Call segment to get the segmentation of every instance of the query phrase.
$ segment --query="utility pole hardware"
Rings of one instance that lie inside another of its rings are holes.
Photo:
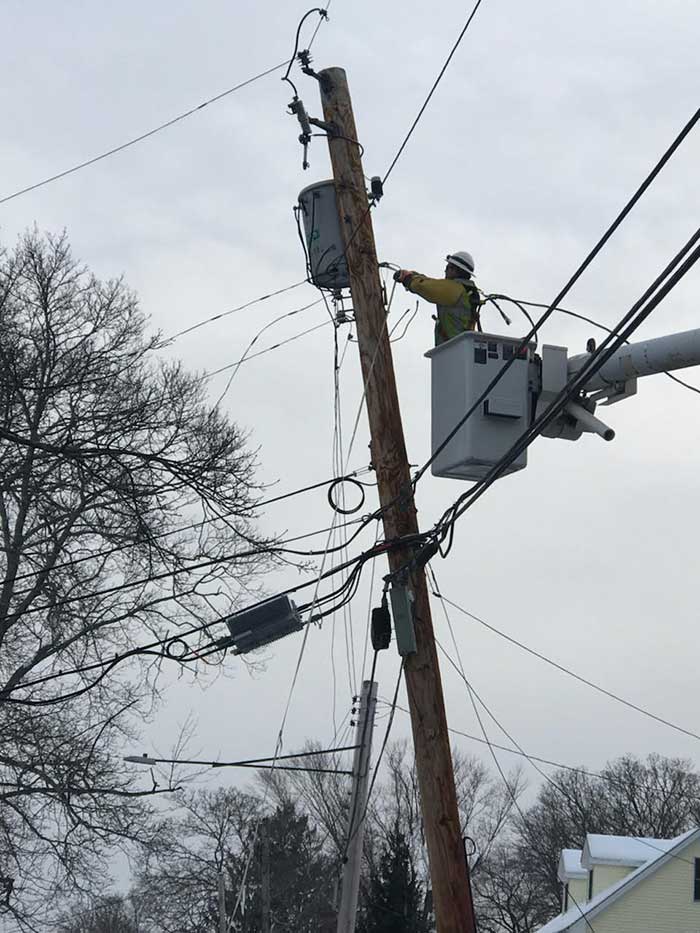
[[[353,763],[353,781],[349,815],[347,844],[343,869],[340,910],[338,914],[337,933],[354,933],[355,929],[366,813],[372,738],[376,707],[377,683],[373,681],[364,681],[359,702],[359,714],[356,727],[357,743]]]
[[[385,540],[414,539],[419,531],[405,445],[372,224],[359,145],[346,75],[341,68],[324,69],[318,76],[336,192],[337,207],[350,281],[371,437],[372,464],[376,472]],[[461,834],[443,694],[424,567],[410,566],[414,553],[410,545],[393,548],[387,554],[392,573],[406,573],[401,583],[411,590],[415,633],[415,652],[404,656],[404,672],[407,689],[438,933],[474,933],[475,929]]]

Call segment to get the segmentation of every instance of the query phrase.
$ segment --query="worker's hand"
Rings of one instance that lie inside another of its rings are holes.
[[[406,286],[410,283],[410,279],[415,273],[409,270],[402,269],[396,271],[393,276],[394,280]]]

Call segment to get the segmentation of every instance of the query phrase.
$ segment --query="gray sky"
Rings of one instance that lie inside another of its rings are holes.
[[[468,249],[475,255],[480,287],[539,302],[552,298],[697,106],[699,10],[691,0],[544,3],[485,0],[396,170],[373,217],[381,258],[439,276],[446,251]],[[699,431],[700,398],[660,376],[642,380],[638,397],[606,411],[618,437],[611,445],[589,436],[575,444],[541,439],[531,449],[528,470],[498,482],[460,522],[449,560],[433,562],[444,595],[515,637],[656,713],[697,731]],[[46,231],[67,227],[75,252],[101,277],[123,274],[157,327],[167,334],[302,278],[305,271],[291,211],[299,189],[330,174],[324,140],[313,139],[310,171],[302,172],[297,123],[285,112],[291,94],[277,72],[115,157],[2,205],[0,234],[6,244],[33,222]],[[1,197],[116,145],[289,56],[303,5],[238,2],[81,4],[19,3],[5,4],[5,73],[17,76],[1,88],[5,144],[0,151]],[[623,752],[699,756],[696,742],[603,698],[455,613],[453,619],[466,672],[508,730],[532,754],[595,768]],[[316,67],[343,65],[349,74],[367,175],[384,173],[466,17],[466,5],[335,0],[313,48]],[[225,398],[229,411],[260,449],[261,477],[284,491],[330,476],[333,417],[331,326],[242,366]],[[567,298],[566,306],[612,326],[697,226],[700,136],[688,140],[599,259]],[[237,660],[207,690],[175,678],[139,750],[167,752],[178,725],[191,712],[199,720],[194,750],[212,758],[271,754],[302,640],[295,636],[273,647],[265,672],[251,678]],[[284,736],[288,751],[310,737],[327,742],[347,710],[350,696],[343,618],[310,633]],[[258,329],[278,315],[316,299],[310,285],[183,336],[171,350],[193,368],[213,369],[237,360]],[[425,306],[394,353],[410,458],[417,465],[429,456],[429,365],[422,355],[433,341],[429,307]],[[296,534],[330,525],[331,514],[322,491],[268,507],[261,523],[266,530]],[[638,332],[639,339],[696,327],[698,275],[695,270]],[[417,488],[421,522],[427,528],[465,486],[426,476]],[[443,664],[449,725],[479,732],[462,682]],[[343,434],[349,438],[361,393],[355,346],[351,344],[342,370]],[[581,352],[592,327],[554,315],[542,339]],[[324,320],[320,305],[279,324],[260,339],[262,348]],[[353,604],[351,621],[359,675],[369,596],[366,585]],[[379,659],[380,695],[390,696],[399,666],[394,646]],[[315,82],[294,75],[310,114],[321,115]],[[362,420],[350,463],[355,468],[368,463],[366,422]],[[269,578],[271,592],[298,581],[293,571]],[[437,637],[448,643],[445,622],[436,606]],[[395,736],[408,735],[406,716],[397,712]],[[397,293],[393,317],[412,304]],[[490,311],[485,329],[501,329],[500,317]],[[460,740],[463,750],[486,754],[478,745]],[[524,321],[514,315],[513,336],[524,332]]]

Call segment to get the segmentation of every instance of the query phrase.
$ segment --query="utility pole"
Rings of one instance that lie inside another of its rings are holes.
[[[354,933],[355,928],[360,877],[364,830],[366,812],[372,737],[376,706],[377,682],[364,680],[359,705],[359,714],[356,727],[357,745],[354,753],[353,768],[353,780],[348,827],[348,841],[343,868],[341,903],[338,916],[337,933]]]
[[[377,476],[385,539],[389,541],[415,536],[419,531],[403,432],[371,218],[358,139],[345,70],[331,67],[318,74],[325,122],[331,126],[328,139],[341,228],[344,236],[371,437],[372,463]],[[474,933],[475,925],[470,905],[469,882],[465,864],[443,694],[424,567],[413,567],[406,582],[413,594],[416,652],[406,656],[404,666],[438,933]],[[411,562],[415,552],[410,546],[393,548],[387,554],[391,571],[398,571]]]
[[[261,904],[262,922],[261,927],[262,933],[270,933],[271,927],[271,902],[270,879],[270,841],[269,826],[267,818],[262,820],[261,829]]]
[[[228,933],[227,927],[226,904],[226,893],[224,868],[223,863],[218,875],[218,902],[219,924],[219,933]]]

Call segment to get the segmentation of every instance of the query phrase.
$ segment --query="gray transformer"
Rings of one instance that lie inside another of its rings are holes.
[[[350,283],[343,239],[340,225],[334,180],[328,180],[309,185],[300,192],[298,200],[309,261],[311,278],[314,284],[321,288],[335,291],[350,287]]]
[[[511,447],[530,424],[533,407],[533,390],[530,384],[535,348],[531,343],[512,364],[489,394],[432,463],[432,472],[435,476],[467,480],[482,479]],[[427,352],[426,356],[431,359],[432,407],[432,452],[436,450],[460,421],[508,360],[512,359],[520,343],[520,339],[473,332],[465,332]],[[528,464],[526,449],[506,469],[507,474],[522,469]]]

